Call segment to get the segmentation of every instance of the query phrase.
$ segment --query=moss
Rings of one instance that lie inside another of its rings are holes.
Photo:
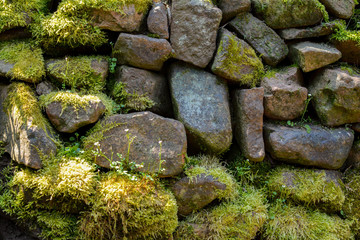
[[[344,20],[340,20],[336,22],[336,24],[335,33],[330,36],[331,39],[336,40],[341,42],[346,41],[352,41],[356,42],[359,47],[360,44],[360,31],[359,33],[360,26],[358,26],[358,21],[356,24],[352,24],[349,28],[347,24]],[[359,12],[358,10],[359,14],[358,16],[360,16],[360,10]],[[360,20],[360,17],[358,17],[359,18]]]
[[[218,190],[218,199],[223,199],[230,200],[235,198],[237,193],[237,185],[235,180],[228,170],[224,166],[220,164],[218,159],[214,157],[208,156],[201,156],[196,160],[190,160],[198,163],[197,165],[192,167],[185,170],[185,174],[192,180],[201,174],[205,174],[205,176],[211,176],[218,181],[226,185],[226,190]]]
[[[173,195],[159,186],[145,180],[141,181],[132,181],[125,177],[121,177],[112,172],[101,175],[100,185],[97,191],[97,194],[90,212],[84,213],[80,221],[81,234],[84,239],[161,239],[170,236],[177,226],[177,207],[175,199]]]
[[[354,66],[348,64],[344,62],[340,63],[340,66],[341,70],[348,72],[348,74],[352,75],[353,76],[357,74],[360,74],[360,69]]]
[[[238,239],[247,240],[254,239],[257,233],[265,222],[267,218],[267,206],[264,194],[261,191],[246,187],[235,200],[221,203],[221,204],[210,209],[204,209],[200,212],[189,216],[185,221],[181,222],[178,230],[177,230],[175,239],[207,239],[211,240],[234,239]],[[203,229],[200,231],[197,229]]]
[[[13,79],[17,79],[33,83],[39,82],[45,74],[44,60],[42,54],[42,50],[34,42],[30,41],[9,41],[5,42],[0,42],[0,60],[10,64],[14,65],[11,70],[7,74],[7,76]]]
[[[269,210],[269,220],[266,224],[262,236],[263,239],[274,240],[316,240],[320,239],[345,240],[354,239],[350,229],[351,223],[350,221],[344,220],[336,215],[328,215],[317,210],[313,211],[310,211],[301,206],[284,205],[282,202],[277,202],[271,206]]]
[[[346,198],[345,202],[343,206],[343,212],[347,218],[352,220],[353,223],[352,228],[355,234],[359,237],[360,237],[360,172],[357,168],[357,170],[351,170],[347,172],[345,176],[344,181],[346,188]]]
[[[270,175],[268,187],[270,192],[277,192],[276,197],[283,199],[291,199],[292,201],[321,209],[325,211],[339,211],[344,203],[345,199],[342,183],[335,182],[326,177],[326,171],[318,171],[310,169],[292,169],[285,167],[278,167]]]

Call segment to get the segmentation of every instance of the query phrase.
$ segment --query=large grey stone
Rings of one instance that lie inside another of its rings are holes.
[[[322,20],[323,16],[319,7],[316,6],[320,3],[316,0],[287,1],[281,0],[251,0],[254,7],[254,12],[262,18],[268,26],[274,29],[281,29],[288,28],[309,26],[314,25],[318,23]]]
[[[292,28],[279,30],[278,32],[281,37],[286,40],[302,39],[307,38],[314,38],[329,35],[333,33],[335,28],[336,28],[336,23],[332,22],[328,22],[330,23],[324,23],[313,27],[303,28]]]
[[[286,67],[274,73],[270,71],[270,76],[264,75],[266,76],[262,79],[261,86],[265,88],[264,103],[264,115],[269,118],[279,120],[292,120],[301,116],[304,110],[307,97],[309,91],[303,86],[303,77],[300,69],[296,67]]]
[[[266,151],[268,151],[274,159],[290,163],[298,164],[306,166],[311,166],[328,169],[339,169],[344,163],[348,156],[354,139],[354,135],[351,131],[344,128],[332,129],[326,129],[318,125],[309,124],[307,129],[304,127],[291,127],[270,123],[264,123],[264,136]]]
[[[167,8],[164,3],[159,2],[161,3],[155,3],[149,13],[149,15],[147,19],[147,23],[148,29],[151,33],[156,34],[161,38],[168,39],[169,37],[169,24],[167,12]]]
[[[259,82],[263,72],[263,65],[261,61],[257,56],[254,50],[244,41],[238,38],[229,31],[225,29],[220,29],[219,33],[218,42],[218,46],[216,54],[214,60],[212,64],[211,69],[213,73],[234,83],[239,83],[250,87],[254,87]]]
[[[326,8],[326,9],[328,12],[336,17],[345,19],[349,19],[352,15],[354,11],[355,5],[355,1],[353,0],[319,0]]]
[[[251,8],[251,0],[220,0],[217,5],[222,11],[222,23],[224,23],[230,20],[236,16],[238,14],[245,12],[249,12]]]
[[[265,63],[271,66],[275,66],[287,56],[288,52],[288,48],[284,41],[279,37],[275,31],[270,28],[262,21],[253,16],[251,13],[244,13],[239,15],[231,21],[228,26],[253,47],[261,56]]]
[[[102,127],[95,131],[92,136],[103,136],[96,142],[87,142],[86,149],[101,150],[102,153],[109,158],[114,155],[113,161],[120,161],[116,154],[122,154],[122,156],[137,164],[144,164],[138,169],[143,172],[158,173],[160,177],[167,177],[176,176],[182,172],[185,162],[185,158],[187,147],[186,135],[184,127],[182,123],[175,120],[162,117],[150,112],[138,112],[140,113],[122,114],[113,115],[100,122]],[[99,157],[94,157],[96,162],[99,166],[109,168],[111,163],[105,158],[101,156]],[[130,152],[127,157],[129,145],[130,145]],[[130,143],[131,138],[134,138],[132,143]]]
[[[184,123],[187,133],[189,145],[195,152],[201,150],[210,153],[218,154],[223,152],[229,148],[232,140],[232,136],[231,121],[228,98],[228,89],[223,80],[201,69],[186,64],[178,63],[173,63],[170,68],[170,84],[172,101],[174,110],[175,118]]]
[[[318,69],[335,62],[340,59],[342,55],[340,51],[333,47],[329,45],[325,44],[310,42],[302,42],[290,45],[289,50],[289,56],[292,61],[301,67],[304,72],[309,72]]]
[[[172,16],[170,41],[175,53],[175,58],[187,62],[191,63],[196,66],[203,68],[206,67],[212,58],[216,47],[216,37],[218,28],[222,17],[221,10],[214,6],[211,1],[195,0],[177,0],[172,2]]]
[[[123,33],[121,33],[118,38],[115,44],[113,52],[113,56],[116,57],[119,64],[127,64],[136,67],[145,69],[158,71],[162,69],[163,64],[167,59],[171,57],[172,51],[171,46],[167,40],[163,39],[159,39],[153,38],[143,35],[134,35]]]
[[[318,71],[310,82],[310,84],[308,88],[313,97],[313,101],[312,102],[318,116],[323,124],[329,126],[338,126],[343,124],[360,122],[360,74],[355,73],[352,75],[347,71],[340,68],[326,68]]]
[[[263,106],[264,90],[263,88],[255,88],[251,89],[235,90],[233,98],[234,102],[233,106],[235,111],[235,122],[236,126],[235,131],[235,137],[239,145],[241,150],[245,157],[252,161],[259,162],[264,160],[265,154],[265,149],[263,137],[263,116],[264,110]]]

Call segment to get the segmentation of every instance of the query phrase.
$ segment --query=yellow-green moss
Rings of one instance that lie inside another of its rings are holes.
[[[343,206],[343,211],[345,215],[348,219],[351,219],[353,223],[352,228],[355,234],[359,237],[360,237],[360,171],[358,170],[351,170],[346,173],[344,180],[344,181],[346,188],[345,187],[346,193],[346,199]]]
[[[342,182],[335,182],[330,178],[326,178],[326,171],[318,171],[310,169],[292,169],[285,167],[277,167],[271,174],[268,186],[271,193],[275,192],[277,193],[275,197],[283,199],[290,199],[295,202],[321,209],[328,212],[339,211],[344,203],[345,199]]]
[[[169,192],[157,185],[144,179],[140,181],[132,181],[125,177],[121,177],[112,172],[102,175],[96,197],[93,202],[93,206],[90,212],[84,213],[80,221],[80,229],[83,238],[88,240],[93,239],[104,239],[108,240],[115,239],[162,239],[169,238],[174,231],[178,224],[177,213],[177,206],[174,196]]]
[[[203,209],[201,212],[191,215],[181,223],[179,229],[177,230],[175,239],[186,239],[190,240],[197,239],[221,240],[228,239],[236,239],[247,240],[254,239],[257,233],[262,227],[267,218],[267,206],[265,196],[261,191],[248,187],[246,187],[235,200],[221,203],[221,204],[210,209]],[[194,227],[205,230],[201,233],[200,233],[194,229]]]
[[[354,238],[350,228],[351,222],[340,218],[336,215],[328,215],[317,210],[313,211],[309,211],[305,207],[299,206],[285,205],[280,202],[276,202],[269,210],[269,219],[265,225],[262,235],[262,239],[273,240],[317,240],[321,239],[332,240],[349,240]]]
[[[36,45],[33,41],[9,41],[5,42],[0,42],[0,60],[10,64],[14,65],[11,70],[7,74],[7,76],[13,79],[17,79],[33,83],[39,82],[45,74],[44,60],[42,54],[41,48]]]
[[[49,64],[48,69],[50,75],[55,77],[61,83],[73,89],[83,89],[90,92],[96,92],[101,91],[105,87],[106,81],[102,77],[102,73],[95,70],[91,65],[95,62],[107,61],[107,58],[103,56],[78,56],[76,57],[67,57],[63,60],[56,60],[52,63]]]

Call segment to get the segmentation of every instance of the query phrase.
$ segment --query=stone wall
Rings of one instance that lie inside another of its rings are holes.
[[[2,0],[0,11],[0,144],[2,159],[0,181],[0,213],[24,227],[39,239],[356,239],[360,236],[360,69],[360,9],[357,0],[125,0],[53,0]],[[12,235],[0,233],[0,239]]]

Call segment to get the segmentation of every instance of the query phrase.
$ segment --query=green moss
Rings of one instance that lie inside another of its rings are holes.
[[[341,70],[348,72],[348,74],[352,75],[353,76],[357,74],[360,74],[360,69],[354,66],[348,64],[344,62],[340,63],[340,66]]]
[[[81,236],[85,239],[160,239],[170,237],[177,226],[178,222],[177,217],[177,207],[175,199],[173,195],[159,186],[145,180],[141,181],[132,181],[125,177],[121,177],[112,172],[102,175],[96,197],[94,200],[93,206],[90,212],[84,213],[80,221]]]
[[[7,76],[13,79],[17,79],[33,83],[39,82],[45,74],[44,60],[42,55],[42,51],[34,42],[30,41],[9,41],[5,42],[0,42],[0,60],[10,64],[14,65],[11,70],[7,74]]]
[[[352,228],[355,234],[359,237],[360,237],[360,174],[359,170],[351,170],[347,172],[346,173],[344,180],[346,193],[346,199],[343,206],[343,211],[345,215],[347,218],[352,220],[353,224],[352,223]]]
[[[201,212],[191,215],[181,223],[179,229],[177,230],[175,239],[208,239],[212,240],[233,239],[238,239],[247,240],[254,239],[257,233],[265,222],[267,218],[267,206],[265,196],[261,191],[250,188],[244,188],[236,200],[221,203],[221,204],[210,209],[203,209]]]
[[[80,89],[85,90],[89,92],[98,92],[104,89],[106,82],[103,78],[102,73],[95,71],[97,70],[91,66],[96,63],[99,64],[100,62],[107,61],[107,58],[103,56],[78,56],[76,57],[67,57],[63,60],[56,60],[48,65],[48,70],[50,75],[54,76],[55,79],[61,83],[73,89]]]
[[[360,26],[357,25],[360,23],[353,24],[348,26],[346,22],[344,20],[340,20],[336,22],[336,24],[335,33],[331,35],[331,39],[333,39],[341,42],[346,41],[353,41],[357,43],[357,45],[360,45],[360,31],[359,33]],[[358,11],[358,16],[360,16],[360,11]],[[360,17],[358,17],[359,18],[360,20]]]
[[[351,223],[350,221],[344,220],[336,215],[328,215],[317,210],[313,211],[310,211],[303,207],[299,206],[285,205],[277,201],[269,210],[269,216],[270,218],[266,224],[262,236],[263,239],[274,240],[316,240],[320,239],[339,240],[345,240],[354,239],[350,229]]]
[[[335,182],[326,177],[326,171],[318,171],[310,169],[292,169],[285,167],[278,167],[270,175],[268,187],[270,192],[277,192],[276,197],[283,199],[290,199],[295,202],[318,208],[328,212],[335,211],[339,211],[344,203],[345,199],[342,183]]]

